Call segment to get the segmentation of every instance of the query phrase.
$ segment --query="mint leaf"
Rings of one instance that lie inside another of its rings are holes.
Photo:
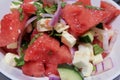
[[[46,12],[50,14],[54,13],[57,9],[57,5],[55,4],[51,6],[49,6],[51,7],[47,6],[44,8]]]
[[[34,2],[34,4],[37,9],[36,14],[38,18],[36,19],[39,20],[41,19],[40,13],[45,13],[45,9],[44,11],[43,6],[42,4],[38,2]]]
[[[24,18],[24,16],[22,8],[19,8],[18,10],[20,14],[20,20],[21,22]]]
[[[13,1],[11,2],[15,5],[20,5],[22,3],[14,1]]]
[[[30,45],[38,38],[38,37],[43,35],[43,33],[39,33],[35,35],[30,42],[29,46]]]
[[[25,64],[24,57],[24,53],[22,51],[21,49],[20,58],[16,58],[16,56],[14,59],[17,64],[15,65],[18,67],[23,66]]]
[[[85,8],[96,10],[103,10],[103,8],[96,7],[94,6],[86,5]]]

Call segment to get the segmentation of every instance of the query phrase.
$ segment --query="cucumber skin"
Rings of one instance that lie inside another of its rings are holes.
[[[71,65],[67,64],[62,64],[58,65],[58,72],[59,70],[59,69],[63,69],[65,72],[65,68],[68,72],[68,70],[72,72],[74,73],[72,74],[75,74],[80,77],[78,80],[84,80],[84,78],[82,77],[77,69],[75,69],[75,67]],[[66,77],[68,77],[67,75]],[[59,73],[60,75],[60,72]],[[70,76],[69,75],[69,77],[70,77]],[[61,80],[62,80],[62,79],[61,78]]]

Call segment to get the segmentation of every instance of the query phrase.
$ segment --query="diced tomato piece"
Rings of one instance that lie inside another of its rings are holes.
[[[91,28],[93,27],[104,20],[108,15],[109,13],[107,11],[103,10],[98,10],[88,9],[81,5],[77,6],[79,5],[67,5],[63,8],[62,12],[62,16],[64,20],[68,23],[69,26],[70,24],[70,33],[71,31],[74,35],[79,36],[81,36],[83,34]]]
[[[41,35],[38,39],[36,39],[34,43],[29,46],[25,52],[24,60],[28,62],[31,61],[37,61],[42,62],[45,66],[45,71],[46,69],[45,74],[47,75],[54,74],[58,75],[58,73],[57,68],[58,64],[67,63],[71,63],[72,61],[72,57],[68,48],[65,46],[64,45],[60,47],[60,45],[58,41],[46,34]]]
[[[91,4],[90,0],[79,0],[77,1],[82,2],[83,5],[91,5]]]
[[[103,59],[104,58],[109,54],[104,52],[103,52],[102,55]]]
[[[24,74],[35,77],[40,77],[44,75],[45,71],[45,69],[43,63],[42,63],[38,61],[34,61],[36,62],[33,61],[31,62],[26,62],[24,66],[22,66],[22,70]]]
[[[111,14],[106,18],[104,22],[107,24],[111,22],[114,18],[120,14],[119,10],[111,4],[108,3],[104,1],[101,1],[101,7],[103,8]]]
[[[67,63],[71,63],[72,61],[72,57],[69,50],[66,46],[62,45],[64,46],[61,46],[58,52],[54,54],[49,57],[49,61],[46,63],[48,63],[52,64],[54,61],[54,64],[58,64]]]
[[[44,60],[47,55],[51,55],[49,54],[53,52],[54,53],[58,51],[60,45],[58,41],[53,38],[52,38],[45,34],[44,34],[38,38],[33,44],[29,46],[25,53],[25,58],[24,56],[25,61],[34,60],[38,60],[39,59]]]
[[[111,25],[107,24],[108,25],[104,24],[104,28],[111,29],[112,28]]]
[[[23,3],[22,8],[25,13],[34,14],[35,14],[35,13],[37,9],[33,4],[29,3]]]
[[[4,16],[2,20],[1,19],[1,23],[0,38],[0,47],[1,47],[5,46],[9,44],[17,41],[19,35],[25,24],[27,19],[27,17],[24,13],[24,18],[21,22],[20,19],[20,14],[18,10],[13,10],[12,13],[10,13]]]
[[[54,61],[52,64],[48,64],[50,63],[46,64],[45,76],[46,74],[47,76],[51,74],[53,74],[58,75],[57,66],[57,64],[54,64]]]

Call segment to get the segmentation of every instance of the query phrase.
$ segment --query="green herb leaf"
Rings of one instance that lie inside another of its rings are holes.
[[[47,6],[44,8],[46,12],[50,14],[54,13],[57,9],[57,5],[55,4],[51,6],[49,6],[51,7]]]
[[[64,8],[66,4],[66,2],[62,2],[61,4],[62,8]]]
[[[94,6],[86,5],[85,8],[96,10],[103,10],[103,8],[96,7]]]
[[[24,65],[25,63],[24,58],[24,54],[21,50],[20,57],[21,58],[14,58],[15,62],[17,63],[16,66],[19,67]]]
[[[15,5],[20,5],[21,3],[17,1],[13,1],[11,2]]]
[[[24,1],[22,0],[18,0],[22,2]]]
[[[55,37],[58,37],[63,35],[61,33],[57,33],[55,30],[51,30],[53,31],[48,35]]]
[[[24,18],[23,12],[20,16],[20,20],[21,22]]]
[[[101,54],[104,50],[103,51],[103,47],[102,49],[98,44],[94,44],[93,46],[94,54],[95,55]]]
[[[25,41],[22,43],[22,49],[24,50],[28,48],[28,45],[29,43]]]
[[[43,6],[42,4],[38,2],[34,2],[34,6],[35,5],[37,9],[36,14],[38,18],[36,19],[39,20],[41,19],[40,13],[45,13],[45,9],[44,11]]]
[[[97,66],[93,65],[93,71],[96,71],[96,67]]]
[[[22,8],[20,8],[18,9],[19,13],[22,13],[23,9],[22,11]]]
[[[73,3],[73,5],[82,5],[84,3],[80,2],[77,2]]]
[[[20,13],[20,20],[21,22],[24,18],[24,16],[22,8],[19,8],[18,10]]]
[[[29,46],[30,45],[38,38],[38,37],[43,35],[43,33],[39,33],[35,35],[30,42]]]

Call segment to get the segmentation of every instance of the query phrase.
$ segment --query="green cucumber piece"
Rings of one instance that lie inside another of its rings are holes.
[[[94,54],[95,55],[102,53],[104,51],[103,48],[101,48],[98,44],[94,44],[93,46]]]
[[[92,31],[90,31],[88,32],[82,36],[80,37],[80,41],[86,43],[92,43],[94,38],[94,35]]]
[[[99,23],[96,27],[100,29],[104,29],[103,24],[104,23]]]
[[[61,80],[83,80],[82,76],[81,75],[78,70],[74,69],[76,68],[67,64],[62,64],[58,66],[58,71],[60,75]]]

